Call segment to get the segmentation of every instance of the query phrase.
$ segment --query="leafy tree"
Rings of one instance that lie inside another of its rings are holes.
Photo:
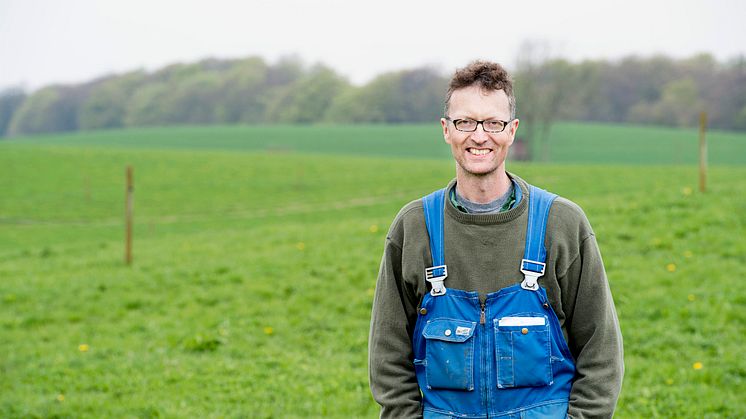
[[[77,130],[77,106],[79,98],[72,89],[58,86],[50,86],[42,89],[30,95],[21,105],[13,115],[7,132],[11,136],[30,134],[69,131]]]
[[[140,71],[108,77],[77,85],[47,87],[27,96],[4,93],[0,94],[0,135],[16,135],[46,132],[148,125],[232,123],[307,123],[319,121],[346,123],[395,123],[432,121],[441,115],[447,80],[433,68],[424,67],[382,74],[362,86],[353,86],[330,68],[319,65],[307,68],[298,57],[288,56],[270,65],[258,56],[237,60],[206,59],[195,63],[173,64],[151,73]],[[552,123],[558,119],[593,121],[625,122],[629,121],[674,125],[693,124],[700,109],[708,110],[710,127],[745,129],[743,111],[746,106],[746,58],[742,57],[720,64],[711,55],[701,54],[680,61],[662,56],[646,58],[631,56],[617,61],[595,60],[574,64],[561,59],[551,59],[545,45],[528,43],[524,45],[514,73],[521,125],[519,141],[531,139],[536,156],[547,158]]]
[[[268,69],[266,81],[268,87],[286,86],[297,80],[303,75],[304,71],[302,60],[296,56],[287,56],[282,58]]]
[[[93,88],[90,94],[82,105],[78,117],[78,126],[83,130],[125,127],[125,121],[127,106],[134,92],[147,81],[145,73],[141,71],[136,71],[119,76],[110,77]]]
[[[697,87],[693,79],[689,78],[685,78],[667,83],[663,90],[660,100],[654,103],[648,104],[642,103],[635,105],[630,113],[630,117],[637,122],[644,122],[683,127],[690,126],[696,126],[699,113],[705,109],[705,104],[700,98],[698,92]]]
[[[225,123],[236,123],[240,122],[249,123],[263,122],[267,106],[266,87],[269,69],[268,65],[259,57],[252,57],[234,63],[223,75],[220,90],[220,97],[216,104],[215,117],[218,122]]]
[[[515,88],[517,99],[518,116],[520,120],[523,134],[519,136],[519,141],[523,141],[528,158],[535,158],[540,155],[543,161],[548,160],[549,152],[549,136],[552,125],[558,118],[562,105],[568,100],[572,86],[572,67],[567,61],[559,59],[548,60],[549,52],[547,45],[526,43],[523,47],[518,59]]]
[[[435,121],[442,113],[443,99],[447,85],[447,81],[433,69],[425,67],[417,69],[386,73],[377,77],[363,87],[345,91],[342,96],[335,99],[327,112],[326,119],[338,122],[378,122],[395,123]]]
[[[12,118],[17,109],[20,107],[26,98],[25,92],[19,88],[13,88],[0,91],[0,137],[5,136],[8,130]]]
[[[203,124],[215,123],[215,106],[219,99],[221,83],[220,75],[210,72],[206,73],[197,73],[173,85],[171,91],[162,99],[163,112],[167,118],[165,122],[170,123]]]
[[[360,123],[383,122],[385,117],[381,109],[373,108],[365,99],[368,94],[366,87],[348,86],[341,91],[338,95],[334,97],[323,118],[324,121],[335,123]]]
[[[270,122],[293,123],[310,123],[320,121],[336,95],[348,85],[347,81],[325,66],[316,66],[305,76],[299,79],[294,83],[284,88],[282,92],[271,105],[267,112],[267,118]]]
[[[746,57],[740,56],[721,66],[717,70],[712,76],[715,83],[711,83],[701,91],[703,98],[707,104],[709,125],[717,127],[739,129],[745,130],[746,126],[742,122],[741,111],[746,105]]]
[[[207,59],[194,63],[177,63],[169,65],[153,73],[150,79],[155,82],[164,82],[179,83],[179,82],[205,72],[211,72],[224,70],[228,64],[216,59]]]
[[[746,105],[734,116],[733,121],[733,126],[737,129],[746,130]]]
[[[140,126],[164,125],[172,119],[172,116],[166,113],[162,105],[163,99],[169,94],[170,89],[167,83],[159,82],[144,85],[134,93],[127,105],[124,121],[125,126],[131,127]]]

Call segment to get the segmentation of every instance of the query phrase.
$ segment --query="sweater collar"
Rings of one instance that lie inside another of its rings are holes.
[[[505,223],[514,220],[527,210],[527,199],[522,199],[528,196],[528,184],[521,178],[511,173],[506,172],[516,188],[516,203],[511,210],[493,214],[470,214],[462,212],[453,205],[450,199],[446,199],[445,207],[447,215],[459,222],[465,224],[487,225]],[[455,184],[457,179],[453,179],[449,183],[446,189],[448,192]]]

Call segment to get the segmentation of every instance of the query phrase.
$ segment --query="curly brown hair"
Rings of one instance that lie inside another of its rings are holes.
[[[450,81],[449,86],[445,99],[444,115],[448,117],[449,104],[453,91],[475,85],[479,85],[485,90],[503,90],[508,95],[511,119],[515,118],[516,102],[515,96],[513,90],[513,84],[511,76],[500,64],[492,62],[478,60],[472,62],[464,68],[456,70]]]

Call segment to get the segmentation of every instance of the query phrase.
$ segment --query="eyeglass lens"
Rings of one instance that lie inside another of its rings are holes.
[[[479,121],[468,119],[460,119],[454,121],[456,129],[463,131],[475,131],[479,123],[481,123],[485,131],[492,132],[499,132],[503,130],[505,126],[505,122],[499,120],[495,120]]]

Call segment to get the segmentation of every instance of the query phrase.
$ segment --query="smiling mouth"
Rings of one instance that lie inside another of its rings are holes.
[[[470,154],[479,156],[488,154],[491,150],[489,149],[483,149],[471,148],[467,148],[467,150]]]

